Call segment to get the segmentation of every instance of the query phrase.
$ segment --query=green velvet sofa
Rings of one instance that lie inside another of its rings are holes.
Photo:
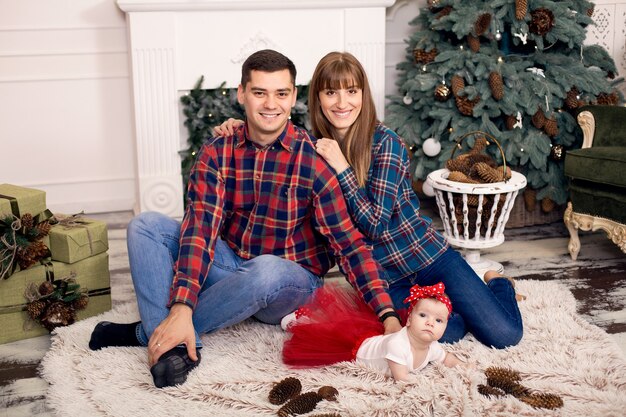
[[[604,230],[608,236],[626,254],[626,107],[590,105],[580,108],[577,119],[584,136],[582,148],[569,151],[565,157],[565,174],[569,179],[570,200],[563,217],[570,235],[568,249],[572,259],[576,260],[580,250],[579,229],[587,231]]]

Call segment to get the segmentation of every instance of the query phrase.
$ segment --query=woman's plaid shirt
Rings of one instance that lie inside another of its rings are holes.
[[[420,215],[420,203],[412,188],[408,154],[405,146],[397,134],[380,123],[375,130],[372,146],[372,159],[365,188],[359,187],[354,171],[350,168],[342,172],[338,177],[352,216],[359,230],[365,235],[367,243],[373,245],[374,256],[384,269],[387,280],[391,283],[407,276],[411,275],[429,265],[449,247],[444,238],[432,227],[430,218]]]
[[[322,276],[337,262],[350,283],[360,292],[363,298],[376,312],[394,307],[386,290],[387,284],[379,276],[380,266],[372,259],[371,248],[366,247],[363,236],[353,224],[337,179],[329,165],[316,153],[313,142],[306,132],[290,123],[274,143],[262,149],[248,139],[246,126],[239,128],[233,136],[214,138],[202,147],[191,171],[187,196],[188,204],[181,228],[180,249],[169,304],[180,302],[194,308],[213,259],[216,239],[220,236],[241,258],[250,259],[263,254],[271,254],[296,262],[318,276]]]

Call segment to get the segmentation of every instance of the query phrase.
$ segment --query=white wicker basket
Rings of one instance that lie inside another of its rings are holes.
[[[466,249],[465,258],[481,278],[487,270],[503,271],[502,265],[496,262],[480,258],[480,249],[490,248],[502,244],[504,240],[504,231],[518,192],[526,186],[526,179],[524,175],[513,171],[510,179],[505,182],[482,184],[470,184],[447,180],[450,170],[441,168],[429,174],[426,181],[434,190],[438,208],[443,225],[443,234],[452,245]],[[478,133],[490,137],[500,148],[504,161],[504,155],[498,142],[492,137],[482,132],[472,132],[459,139],[459,147],[462,140],[469,135]],[[478,204],[469,205],[469,201],[478,199]]]

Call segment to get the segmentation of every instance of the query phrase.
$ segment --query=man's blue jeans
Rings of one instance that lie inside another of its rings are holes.
[[[409,307],[402,301],[408,296],[410,287],[416,284],[423,286],[444,282],[445,290],[452,303],[453,311],[443,336],[440,342],[452,343],[458,341],[469,331],[483,344],[499,348],[516,345],[522,339],[523,331],[522,319],[515,297],[515,292],[510,282],[504,278],[492,279],[486,286],[456,250],[450,248],[424,269],[407,278],[401,279],[390,284],[389,292],[397,309]]]
[[[254,317],[264,323],[279,324],[281,319],[308,301],[313,292],[323,284],[323,280],[294,262],[271,255],[262,255],[250,260],[246,260],[236,255],[224,241],[217,239],[214,260],[199,295],[198,302],[193,314],[193,322],[196,333],[196,346],[201,346],[199,334],[211,332],[240,322],[250,317]],[[137,339],[146,346],[155,328],[169,315],[168,304],[175,263],[178,258],[179,246],[180,222],[161,214],[148,212],[137,216],[129,223],[127,238],[129,262],[142,324],[137,327]]]

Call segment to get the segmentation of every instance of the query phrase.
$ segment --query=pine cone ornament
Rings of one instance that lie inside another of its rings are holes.
[[[502,77],[500,73],[494,71],[489,74],[489,84],[492,94],[493,98],[498,101],[502,99],[504,94],[504,85]]]
[[[39,293],[41,296],[45,296],[52,293],[54,290],[54,285],[49,281],[44,281],[39,285],[38,289]]]
[[[319,388],[317,393],[325,400],[330,401],[336,401],[337,399],[337,395],[339,394],[337,389],[331,386],[323,386]]]
[[[479,52],[480,48],[480,39],[470,34],[467,37],[467,41],[470,48],[474,53]]]
[[[430,51],[426,51],[420,48],[413,49],[414,58],[416,63],[421,64],[428,64],[433,62],[438,52],[436,48],[431,49]]]
[[[34,227],[34,220],[32,215],[28,213],[25,213],[25,214],[21,216],[21,223],[23,228],[27,228],[29,229]]]
[[[473,116],[473,110],[475,106],[478,102],[480,98],[476,98],[472,100],[466,97],[459,97],[461,96],[455,98],[456,105],[460,113],[466,116]]]
[[[613,93],[599,93],[596,99],[596,103],[600,105],[617,105],[619,102],[619,97],[617,93],[615,92],[611,92]]]
[[[531,188],[526,188],[523,194],[525,205],[525,209],[529,212],[531,212],[535,210],[536,200],[536,190]]]
[[[580,93],[576,87],[572,87],[568,92],[566,96],[565,103],[566,107],[570,109],[574,109],[578,108],[581,104],[581,102],[579,98]]]
[[[517,20],[522,20],[525,18],[527,11],[528,6],[527,1],[528,0],[515,0],[515,16]]]
[[[551,146],[550,157],[553,161],[559,162],[563,160],[565,156],[565,148],[560,144],[555,144]]]
[[[554,16],[551,10],[544,8],[539,8],[531,11],[531,21],[529,25],[529,31],[534,34],[542,36],[550,31],[554,25]]]
[[[432,10],[439,7],[440,5],[440,0],[428,0],[427,3],[428,6],[430,10]]]
[[[88,296],[83,294],[80,297],[73,301],[72,306],[75,310],[81,310],[86,308],[88,304],[89,300]]]
[[[479,384],[477,387],[478,392],[483,395],[486,396],[492,396],[497,397],[506,395],[506,393],[500,389],[499,388],[495,388],[488,385]]]
[[[457,97],[458,97],[461,91],[461,90],[465,88],[465,84],[464,80],[461,76],[457,75],[453,75],[451,79],[451,86],[452,92],[456,98]]]
[[[39,300],[35,300],[35,301],[28,303],[26,309],[28,315],[32,320],[36,320],[39,318],[46,308],[47,304],[45,301]]]
[[[538,109],[531,119],[534,126],[538,129],[542,129],[545,124],[546,120],[546,118],[542,110]]]
[[[435,15],[436,19],[440,19],[450,14],[453,9],[452,6],[445,6]]]
[[[318,403],[322,401],[322,397],[318,393],[314,392],[306,392],[308,393],[301,394],[293,398],[278,410],[277,415],[280,417],[287,417],[293,415],[304,414],[313,411]]]
[[[36,225],[36,228],[38,233],[36,237],[36,239],[40,239],[48,235],[51,229],[51,224],[47,221],[40,223]]]
[[[551,118],[547,119],[546,117],[545,123],[543,127],[544,132],[550,137],[554,137],[558,134],[559,130],[558,129],[558,124],[556,118]]]
[[[43,313],[40,322],[48,331],[52,331],[57,327],[69,325],[74,323],[76,319],[75,311],[73,309],[70,305],[62,301],[55,301],[49,305],[47,309]]]
[[[588,17],[592,17],[593,13],[594,13],[594,9],[595,5],[592,4],[592,5],[589,9],[588,8],[586,13]]]
[[[559,408],[563,406],[563,401],[560,396],[554,394],[546,393],[533,393],[526,396],[519,397],[519,400],[528,404],[535,408],[539,408],[554,409]]]
[[[541,200],[541,208],[544,213],[549,213],[554,209],[556,205],[554,201],[547,197]]]
[[[447,100],[450,96],[451,91],[450,90],[445,84],[438,84],[435,90],[434,95],[434,96],[436,100],[442,102]]]
[[[300,380],[296,378],[292,377],[287,377],[274,385],[270,392],[268,396],[269,401],[271,404],[278,405],[282,404],[288,400],[300,394],[302,387]]]
[[[485,14],[481,14],[475,22],[474,27],[474,33],[478,36],[482,35],[488,30],[491,23],[492,15],[489,13],[483,13]]]
[[[19,247],[16,253],[17,257],[18,264],[21,269],[26,269],[30,267],[36,263],[41,259],[48,256],[49,250],[47,246],[41,240],[37,240],[32,242],[25,247]]]
[[[505,125],[508,130],[513,130],[516,122],[517,122],[517,120],[515,116],[510,115],[506,115],[505,118]]]

